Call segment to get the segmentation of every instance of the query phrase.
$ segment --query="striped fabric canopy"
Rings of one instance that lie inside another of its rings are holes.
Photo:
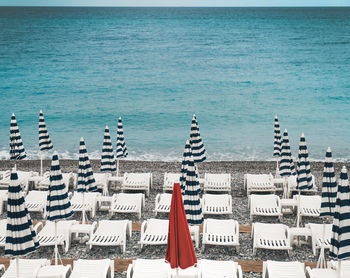
[[[19,160],[26,158],[26,153],[24,147],[19,130],[16,119],[14,114],[12,114],[10,128],[10,159]]]
[[[77,192],[82,192],[95,191],[98,189],[97,188],[90,163],[87,152],[85,144],[83,137],[80,139],[79,158],[78,177]]]
[[[39,145],[40,151],[45,151],[49,150],[53,148],[53,145],[49,136],[44,118],[43,113],[40,109],[39,118]]]
[[[340,260],[344,260],[350,258],[350,193],[348,177],[347,171],[344,165],[342,169],[338,186],[337,198],[336,203],[335,211],[333,221],[332,231],[331,246],[329,254],[330,257]]]
[[[279,117],[275,116],[274,123],[274,149],[273,156],[276,157],[280,157],[281,155],[281,145],[282,143],[281,138],[280,127],[279,123],[278,118]]]
[[[62,175],[57,154],[55,153],[52,158],[50,173],[50,184],[48,190],[46,210],[46,216],[47,220],[52,221],[64,220],[72,216],[73,212],[71,206],[68,196],[68,191],[63,181]]]
[[[101,163],[101,171],[104,172],[112,172],[116,171],[115,161],[112,144],[108,126],[106,126],[105,129],[104,134],[104,138],[102,150]]]
[[[116,154],[116,158],[122,158],[127,156],[128,154],[127,148],[124,139],[123,130],[123,126],[122,119],[123,118],[119,117],[118,122],[117,137]]]
[[[308,156],[308,152],[305,137],[303,132],[300,138],[299,147],[299,149],[297,167],[297,184],[296,189],[299,190],[308,190],[312,189],[313,185],[312,177],[311,173],[310,162]]]
[[[191,126],[190,138],[190,142],[192,153],[193,158],[195,163],[203,162],[206,158],[206,151],[200,135],[199,126],[194,113]]]
[[[331,149],[329,146],[326,153],[326,155],[323,174],[322,193],[322,199],[320,212],[320,216],[322,217],[333,216],[336,203],[337,193],[337,183],[335,175]]]
[[[280,169],[280,174],[282,177],[285,176],[295,175],[296,174],[293,161],[290,149],[288,134],[287,129],[285,129],[283,136],[283,138],[281,148],[281,152]]]
[[[191,147],[189,141],[187,140],[185,147],[182,164],[180,181],[184,204],[187,220],[189,224],[202,224],[203,220],[202,210],[200,200],[200,187],[198,177],[197,169],[195,165],[191,151]]]
[[[22,192],[17,173],[14,168],[11,173],[10,182],[8,189],[7,221],[6,241],[5,248],[5,255],[14,256],[22,256],[34,251],[39,246],[39,242],[37,241],[36,234],[33,228],[31,219],[26,207],[25,201]]]

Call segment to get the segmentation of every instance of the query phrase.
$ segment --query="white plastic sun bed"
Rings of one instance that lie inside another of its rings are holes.
[[[102,195],[98,192],[88,192],[84,193],[78,192],[74,192],[74,193],[70,201],[71,203],[72,210],[75,212],[82,212],[84,207],[85,208],[85,212],[89,212],[92,218],[95,217],[98,199],[98,196]],[[84,197],[84,201],[83,203],[83,199]]]
[[[298,214],[299,212],[300,218],[300,223],[302,223],[302,217],[319,217],[320,213],[321,205],[321,196],[317,195],[312,196],[308,195],[300,195],[300,202],[298,201],[299,205]],[[298,199],[299,197],[298,195],[294,197],[298,200]]]
[[[155,208],[154,210],[156,216],[157,214],[158,213],[170,213],[170,209],[171,205],[172,194],[168,193],[162,193],[157,195],[155,199]]]
[[[10,179],[11,171],[9,170],[5,171],[3,171],[2,174],[0,181],[0,188],[3,189],[7,189],[9,185],[10,181]]]
[[[121,246],[123,254],[126,249],[126,243],[127,237],[131,238],[132,232],[132,222],[128,220],[100,220],[97,228],[87,243],[91,250],[92,246]]]
[[[288,196],[291,196],[292,192],[297,192],[296,186],[297,188],[297,175],[292,175],[287,178],[287,184]],[[308,192],[315,193],[317,193],[318,189],[315,183],[315,178],[312,174],[312,178],[313,186],[311,189],[308,189]]]
[[[350,277],[350,261],[348,260],[342,260],[341,263],[340,270],[341,274],[341,278],[346,278]],[[338,271],[338,267],[339,265],[338,261],[331,260],[329,263],[329,266],[337,271]]]
[[[220,215],[227,214],[231,214],[233,213],[232,208],[232,196],[228,194],[203,194],[202,198],[202,202],[203,214]]]
[[[50,260],[46,259],[18,259],[19,261],[19,277],[22,278],[36,278],[39,270],[42,267],[50,265]],[[11,260],[8,268],[3,275],[2,278],[16,278],[17,276],[17,269],[16,260]]]
[[[231,246],[235,247],[237,252],[239,252],[239,225],[237,221],[232,219],[227,220],[219,219],[205,219],[204,222],[203,227],[202,250],[204,251],[206,245],[212,245]]]
[[[169,278],[171,277],[171,273],[170,264],[166,263],[164,259],[135,259],[137,260],[133,260],[131,264],[129,264],[127,271],[127,278]]]
[[[68,277],[73,278],[113,278],[114,276],[114,260],[106,259],[94,260],[81,259],[79,259],[73,262],[73,270],[70,276]]]
[[[0,247],[5,247],[6,240],[7,226],[7,219],[5,218],[6,219],[1,219],[0,222]]]
[[[204,180],[204,185],[203,187],[204,193],[208,191],[215,192],[227,192],[229,195],[231,191],[231,174],[217,174],[205,173]]]
[[[230,261],[223,261],[213,260],[201,259],[198,265],[199,265],[199,273],[198,277],[201,278],[243,278],[242,270],[240,265],[236,262]]]
[[[40,212],[44,217],[46,207],[47,199],[47,191],[30,190],[25,198],[26,205],[29,212]]]
[[[255,255],[258,248],[264,249],[277,250],[286,250],[289,254],[291,249],[290,242],[290,238],[289,229],[286,225],[280,224],[253,223],[252,227],[253,247],[253,255]]]
[[[75,174],[72,172],[68,173],[62,173],[62,179],[67,189],[70,188],[75,188],[77,178],[77,174]],[[45,172],[45,178],[40,181],[40,182],[35,184],[35,189],[40,190],[48,190],[48,188],[50,184],[50,172]]]
[[[113,195],[111,205],[109,212],[111,217],[116,213],[137,213],[139,219],[141,218],[142,208],[144,207],[145,203],[145,197],[143,193],[119,193]]]
[[[96,173],[95,171],[94,176],[97,188],[101,190],[102,190],[102,194],[105,196],[107,196],[109,195],[108,180],[108,175],[107,177],[106,173]]]
[[[270,192],[274,193],[276,191],[276,187],[274,186],[272,174],[245,174],[244,177],[244,187],[245,187],[247,191],[247,195],[248,195],[252,192]]]
[[[300,262],[295,261],[293,262],[289,262],[273,261],[269,260],[263,262],[263,270],[262,277],[265,278],[306,278],[305,273],[305,264]]]
[[[317,251],[321,249],[321,248],[323,244],[324,249],[326,250],[331,248],[332,228],[332,224],[326,224],[324,225],[322,224],[309,223],[304,226],[311,230],[312,238],[312,248],[314,256],[317,256]],[[324,237],[323,236],[323,229],[325,226]]]
[[[121,187],[124,192],[125,190],[132,191],[145,191],[147,196],[149,196],[150,191],[152,182],[152,174],[150,173],[124,173],[123,182]]]
[[[28,190],[28,186],[29,178],[33,176],[38,176],[39,174],[38,172],[28,171],[17,171],[18,179],[18,180],[22,187],[23,192],[27,192]],[[5,189],[7,189],[10,183],[10,178],[11,172],[9,171],[5,171],[1,180],[0,181],[0,188]]]
[[[328,268],[315,268],[311,269],[310,267],[306,267],[306,277],[309,278],[338,278],[336,270]]]
[[[142,251],[143,245],[166,245],[167,243],[169,220],[165,220],[152,218],[144,221],[143,222],[141,228],[141,237],[139,243]]]
[[[279,196],[272,194],[265,195],[261,195],[251,194],[249,198],[248,206],[250,207],[250,220],[253,221],[253,217],[256,216],[277,216],[280,220],[282,216],[281,207],[281,202]]]
[[[182,176],[178,173],[165,173],[164,175],[163,188],[163,192],[167,192],[168,191],[172,192],[174,183],[180,183],[180,176]]]

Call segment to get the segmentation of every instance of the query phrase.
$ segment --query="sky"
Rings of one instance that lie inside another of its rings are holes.
[[[212,6],[255,6],[305,6],[350,6],[350,0],[0,0],[0,6],[192,6],[205,6],[203,7]]]

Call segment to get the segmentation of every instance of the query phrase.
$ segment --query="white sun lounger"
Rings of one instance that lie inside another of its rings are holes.
[[[217,174],[205,173],[204,180],[204,185],[203,187],[204,193],[208,191],[215,192],[226,192],[230,194],[231,190],[231,174]]]
[[[249,198],[248,206],[250,207],[250,220],[253,221],[253,217],[256,216],[277,216],[280,220],[282,216],[281,207],[281,202],[279,196],[272,194],[265,195],[261,195],[251,194]]]
[[[119,193],[113,195],[111,205],[109,212],[111,217],[116,213],[137,213],[139,219],[141,218],[142,208],[144,207],[145,203],[145,198],[144,194],[140,193]]]
[[[74,192],[74,193],[70,201],[72,209],[74,212],[79,211],[77,212],[82,212],[84,207],[85,207],[85,212],[89,212],[92,218],[95,217],[98,199],[98,196],[102,195],[98,192],[85,192],[87,193]],[[84,197],[84,203],[83,200],[83,194],[85,194]]]
[[[36,278],[39,270],[42,267],[50,265],[50,260],[46,259],[19,259],[19,277],[22,278]],[[11,260],[8,268],[3,275],[2,278],[16,278],[17,276],[17,269],[16,260]]]
[[[47,191],[30,190],[25,198],[26,205],[29,212],[40,212],[44,217],[46,207],[47,199]]]
[[[237,221],[232,219],[227,220],[219,219],[205,219],[204,221],[203,228],[202,249],[204,252],[205,245],[210,244],[208,245],[235,246],[237,253],[239,250],[239,225]]]
[[[288,196],[291,196],[292,192],[297,192],[296,186],[297,188],[297,175],[292,175],[287,178],[287,182]],[[308,189],[308,192],[317,193],[318,189],[315,183],[315,178],[312,174],[313,187],[310,189]]]
[[[350,261],[348,260],[343,260],[342,259],[340,268],[341,274],[341,278],[346,278],[350,277]],[[337,271],[338,271],[338,261],[331,260],[329,263],[329,266]]]
[[[28,186],[29,178],[33,176],[37,176],[39,175],[38,172],[28,171],[17,171],[18,178],[20,185],[21,183],[22,189],[25,192],[29,191],[28,190]],[[4,175],[3,173],[3,177],[0,181],[0,188],[5,189],[7,189],[10,183],[10,175],[11,175],[10,171],[5,171]]]
[[[252,192],[273,192],[273,194],[276,190],[276,188],[273,183],[273,178],[272,174],[245,174],[244,177],[244,187],[245,187],[247,191],[247,195],[248,195]]]
[[[143,222],[141,228],[141,237],[139,243],[142,251],[143,245],[166,245],[167,243],[169,220],[156,219],[152,218],[144,221]]]
[[[164,193],[160,194],[157,194],[156,198],[155,199],[155,208],[154,210],[156,216],[157,214],[158,213],[170,213],[170,209],[171,205],[172,194],[168,193]]]
[[[325,224],[325,226],[322,224],[309,223],[305,225],[305,227],[310,229],[311,230],[312,238],[312,248],[314,256],[317,256],[317,251],[321,249],[322,245],[323,245],[325,250],[331,248],[332,227],[332,224]],[[323,227],[325,227],[324,239],[323,237]]]
[[[253,247],[253,255],[255,255],[258,248],[264,249],[277,250],[285,250],[289,253],[291,249],[290,242],[290,238],[289,229],[286,225],[280,224],[253,223],[252,227]]]
[[[308,195],[300,195],[300,199],[298,213],[299,211],[300,217],[300,223],[302,223],[302,217],[319,217],[320,213],[321,203],[321,196],[317,195],[312,196]],[[298,200],[299,196],[298,195],[294,197]]]
[[[164,259],[137,259],[132,261],[132,264],[129,264],[127,271],[127,278],[170,278],[171,276],[170,272],[171,274],[170,264],[166,263]]]
[[[7,195],[8,191],[6,190],[0,190],[0,214],[4,213],[3,212],[4,206],[7,202],[8,198],[8,193]]]
[[[10,179],[11,171],[9,170],[5,171],[3,171],[2,174],[0,181],[0,188],[3,189],[7,189],[10,182]]]
[[[178,173],[165,173],[164,175],[163,188],[163,192],[169,191],[172,192],[174,183],[180,183],[180,174]]]
[[[5,247],[6,239],[7,222],[7,221],[6,217],[5,219],[1,219],[0,222],[0,247]]]
[[[201,278],[243,278],[242,270],[240,265],[236,262],[230,261],[223,261],[213,260],[201,259],[199,263],[199,273],[198,277]]]
[[[122,252],[124,253],[126,249],[126,243],[127,237],[131,238],[132,232],[132,222],[128,220],[100,220],[97,228],[90,239],[87,243],[91,250],[92,246],[122,246]]]
[[[122,185],[122,189],[123,191],[127,190],[132,191],[145,191],[147,196],[149,196],[150,191],[152,182],[152,174],[150,173],[124,173],[124,176]]]
[[[232,196],[228,194],[203,194],[202,198],[202,202],[203,214],[219,215],[226,214],[231,214],[233,213],[232,208]]]
[[[98,188],[98,189],[102,190],[104,196],[108,196],[109,195],[108,180],[108,175],[107,177],[106,173],[94,173],[94,177],[95,179],[96,185]]]
[[[42,229],[39,232],[37,236],[38,239],[41,247],[51,246],[55,246],[56,237],[55,236],[55,223],[51,221],[46,221],[45,225],[44,227],[42,222],[39,222],[35,227],[36,231],[41,225]],[[62,245],[62,247],[64,246],[65,253],[69,250],[70,246],[70,227],[74,224],[79,223],[75,220],[64,220],[62,221],[58,221],[57,224],[57,239],[58,245]]]
[[[336,270],[328,268],[315,268],[311,269],[310,267],[306,267],[306,277],[309,278],[338,278]]]
[[[294,261],[296,262],[288,262],[272,261],[268,260],[263,262],[263,270],[262,277],[265,278],[306,278],[305,273],[305,264],[300,262]]]
[[[73,278],[113,278],[114,276],[114,260],[107,259],[95,260],[77,259],[79,260],[74,261],[73,264],[73,270],[70,276],[68,277]]]
[[[63,181],[64,182],[67,189],[70,188],[75,188],[76,184],[77,175],[71,172],[69,173],[62,173],[62,177]],[[35,189],[40,190],[48,190],[48,188],[50,184],[50,174],[48,171],[48,175],[46,175],[44,179],[35,185]]]

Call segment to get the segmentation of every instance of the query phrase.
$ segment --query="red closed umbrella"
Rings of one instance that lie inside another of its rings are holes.
[[[185,269],[192,266],[197,263],[197,259],[195,253],[188,225],[185,211],[180,187],[180,183],[175,183],[173,189],[172,197],[169,220],[168,236],[167,247],[166,251],[165,260],[171,264],[171,268],[178,268]]]

